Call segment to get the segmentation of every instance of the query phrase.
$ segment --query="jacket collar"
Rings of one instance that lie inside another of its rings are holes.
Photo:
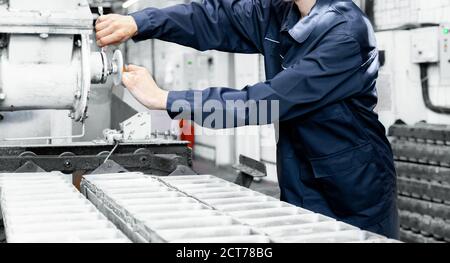
[[[321,17],[328,11],[331,4],[334,0],[318,0],[308,16],[301,19],[300,13],[295,3],[292,4],[289,11],[282,24],[281,31],[287,31],[297,42],[302,43],[307,39],[313,30],[316,26]]]

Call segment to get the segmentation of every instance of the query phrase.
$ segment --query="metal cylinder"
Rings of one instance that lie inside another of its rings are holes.
[[[106,83],[108,75],[107,62],[107,58],[106,53],[102,52],[92,52],[90,58],[91,81],[92,84],[101,84]]]
[[[82,83],[85,76],[83,72],[83,56],[82,45],[76,45],[74,35],[13,34],[9,38],[8,45],[0,51],[0,82],[3,98],[0,102],[0,111],[11,111],[45,109],[71,110],[73,112],[77,110],[77,101],[81,100],[83,95],[87,96],[87,92],[83,92],[87,87]]]

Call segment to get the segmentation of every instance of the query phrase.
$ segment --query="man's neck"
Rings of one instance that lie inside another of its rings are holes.
[[[294,1],[298,8],[300,12],[302,18],[308,16],[310,12],[314,6],[316,4],[317,0],[294,0]]]

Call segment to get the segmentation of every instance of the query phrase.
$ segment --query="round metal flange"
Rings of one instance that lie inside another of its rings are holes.
[[[108,156],[110,152],[108,151],[103,151],[99,153],[98,152],[97,157],[104,157]]]
[[[80,52],[82,73],[78,78],[79,83],[81,88],[77,94],[78,98],[75,99],[75,101],[71,118],[78,122],[83,122],[87,117],[87,108],[89,96],[91,85],[91,73],[90,60],[91,54],[90,49],[89,36],[90,35],[86,34],[81,35],[81,40],[82,44],[79,52]]]
[[[122,53],[120,50],[116,50],[113,55],[112,63],[113,79],[114,85],[120,85],[122,82],[122,78],[124,66],[124,62]]]
[[[28,151],[22,153],[18,156],[21,157],[37,157],[37,156],[34,152]]]
[[[149,155],[153,153],[147,149],[143,148],[139,148],[141,149],[138,149],[135,151],[134,152],[135,155],[144,154],[145,154]]]
[[[61,154],[60,153],[59,157],[72,157],[76,156],[74,153],[70,152],[65,152]]]

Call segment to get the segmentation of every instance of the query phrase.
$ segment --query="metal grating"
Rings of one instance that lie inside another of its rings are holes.
[[[259,233],[252,228],[241,223],[232,217],[214,209],[170,187],[153,177],[137,173],[122,174],[90,175],[86,176],[82,182],[82,191],[92,202],[134,242],[145,242],[206,243],[266,243],[271,241],[266,235]]]
[[[78,192],[72,184],[64,179],[64,175],[60,173],[31,173],[27,174],[0,174],[0,184],[1,208],[7,241],[11,243],[121,243],[130,241],[87,200]]]

